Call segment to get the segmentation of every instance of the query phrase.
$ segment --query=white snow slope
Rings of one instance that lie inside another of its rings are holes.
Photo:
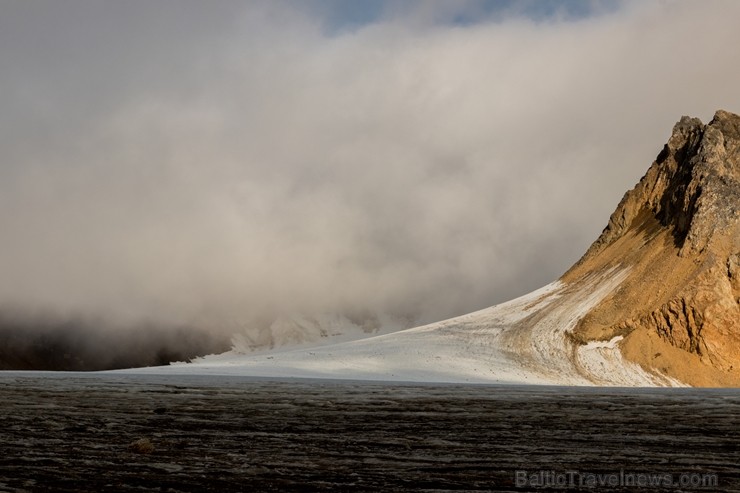
[[[514,300],[473,313],[424,326],[384,335],[319,347],[287,350],[249,355],[234,351],[198,359],[192,363],[178,363],[169,366],[133,369],[125,372],[177,374],[231,375],[423,382],[638,386],[673,386],[682,384],[665,376],[648,373],[638,366],[622,359],[618,346],[620,338],[576,347],[565,334],[573,328],[577,321],[620,284],[628,269],[613,269],[591,277],[586,282],[570,286],[558,281]]]

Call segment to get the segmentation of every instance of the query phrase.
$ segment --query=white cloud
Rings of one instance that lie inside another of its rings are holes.
[[[238,15],[225,7],[202,23],[181,12],[173,21],[167,8],[145,23],[133,15],[121,26],[103,31],[82,27],[72,36],[61,23],[18,12],[14,43],[2,43],[0,58],[20,66],[0,98],[0,128],[8,129],[0,154],[1,302],[7,306],[209,323],[242,320],[266,310],[336,310],[346,306],[382,311],[414,312],[429,320],[486,306],[547,283],[569,267],[601,230],[622,194],[641,177],[682,113],[709,119],[716,108],[740,111],[740,32],[733,26],[740,13],[738,2],[629,2],[614,12],[583,19],[530,21],[518,16],[470,25],[444,24],[428,12],[414,22],[408,12],[347,32],[326,33],[314,13],[275,3],[250,4]],[[37,29],[50,30],[55,52],[72,58],[49,63],[47,46],[33,48],[26,43]],[[99,25],[108,26],[110,11],[97,11]]]

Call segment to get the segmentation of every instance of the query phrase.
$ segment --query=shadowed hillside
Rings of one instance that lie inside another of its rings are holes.
[[[213,336],[204,331],[186,327],[141,326],[117,331],[85,320],[70,320],[63,322],[40,319],[14,319],[7,316],[0,316],[0,370],[59,370],[82,371],[165,365],[171,362],[188,360],[197,356],[226,351],[229,347],[229,339]]]

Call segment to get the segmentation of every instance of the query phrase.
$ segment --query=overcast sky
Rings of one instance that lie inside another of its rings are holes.
[[[740,112],[740,1],[533,2],[415,1],[204,2],[200,1],[6,1],[0,3],[0,304],[6,310],[94,314],[132,322],[143,318],[217,325],[237,323],[264,312],[333,312],[348,309],[414,315],[428,321],[488,306],[546,284],[564,272],[596,238],[624,192],[638,181],[668,138],[673,124],[685,113],[708,121],[717,108]]]

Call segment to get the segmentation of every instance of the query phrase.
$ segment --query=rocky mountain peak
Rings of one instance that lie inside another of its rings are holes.
[[[685,116],[674,126],[671,136],[652,165],[634,189],[626,193],[602,234],[585,256],[593,256],[626,232],[641,215],[649,214],[655,217],[663,226],[671,228],[682,255],[701,252],[711,243],[716,234],[725,236],[729,233],[738,234],[737,227],[740,217],[740,116],[720,109],[706,126],[698,119]]]
[[[631,337],[634,359],[645,367],[654,367],[657,357],[666,368],[680,368],[681,352],[674,353],[668,362],[664,354],[671,351],[656,349],[652,356],[639,347],[649,345],[659,347],[661,342],[700,358],[701,362],[720,372],[731,372],[734,376],[720,375],[691,383],[700,384],[722,381],[740,382],[740,275],[740,116],[720,109],[706,126],[698,118],[682,117],[674,127],[671,136],[639,183],[623,197],[603,232],[577,264],[562,278],[573,283],[594,270],[618,266],[630,269],[630,275],[618,292],[581,321],[579,329],[584,341],[626,334],[625,347],[629,348]],[[686,381],[692,378],[675,369],[677,378]],[[660,341],[648,339],[656,334]],[[685,369],[697,366],[685,364]]]

